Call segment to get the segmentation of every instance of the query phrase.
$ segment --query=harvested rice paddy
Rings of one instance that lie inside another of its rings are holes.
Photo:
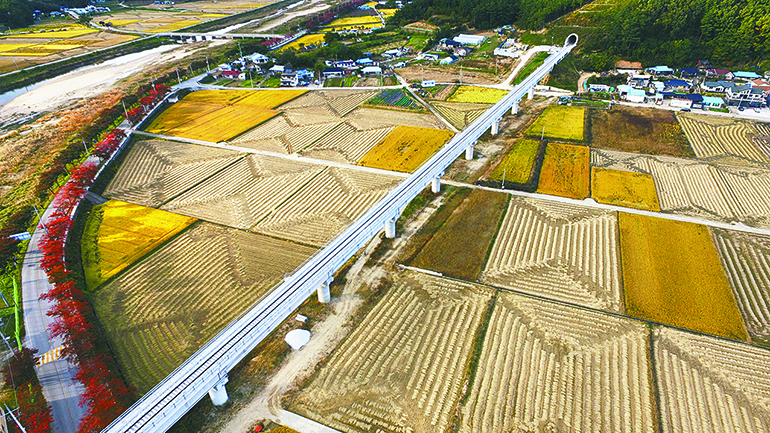
[[[588,147],[558,143],[547,143],[543,163],[541,170],[537,192],[540,193],[578,199],[582,199],[590,196],[590,152]]]
[[[739,161],[743,160],[744,164],[758,163],[770,164],[770,157],[768,153],[770,149],[770,140],[767,136],[770,129],[766,124],[762,124],[729,118],[681,113],[677,118],[689,141],[696,156],[703,159],[725,159],[731,161]]]
[[[610,204],[643,210],[660,211],[654,180],[652,176],[648,174],[594,167],[591,171],[591,197],[600,203]]]
[[[403,172],[412,172],[433,154],[453,136],[452,131],[404,126],[398,126],[391,132],[359,161],[358,165]]]
[[[461,130],[465,128],[482,115],[490,106],[489,104],[469,103],[459,103],[435,101],[431,101],[431,105],[451,124],[456,128]]]

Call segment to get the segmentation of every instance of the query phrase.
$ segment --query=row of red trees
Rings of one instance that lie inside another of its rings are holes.
[[[133,124],[135,124],[161,100],[163,99],[170,89],[167,85],[162,84],[158,84],[153,86],[148,94],[141,98],[137,107],[133,108],[127,112],[127,119]]]

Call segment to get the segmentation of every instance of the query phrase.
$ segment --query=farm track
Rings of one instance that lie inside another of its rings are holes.
[[[650,363],[647,345],[648,328],[637,321],[591,312],[502,292],[498,296],[482,348],[474,383],[468,401],[461,411],[460,432],[543,431],[604,431],[655,432],[654,403],[650,380]]]
[[[475,285],[447,280],[416,273],[404,273],[384,297],[337,350],[307,388],[301,392],[292,409],[343,432],[368,432],[375,428],[392,432],[433,432],[447,430],[459,400],[464,372],[473,344],[474,331],[478,326],[493,291]]]
[[[656,329],[654,337],[658,387],[660,399],[660,414],[663,433],[676,432],[770,432],[770,366],[767,362],[767,351],[745,345],[662,327]]]
[[[770,188],[770,170],[750,167],[743,167],[701,162],[661,156],[650,156],[592,149],[591,163],[595,166],[651,174],[655,181],[662,212],[672,212],[725,222],[738,221],[761,228],[770,228],[770,198],[766,193]]]
[[[770,346],[770,237],[766,236],[737,233],[718,229],[711,229],[722,263],[752,340],[765,344]]]
[[[590,307],[616,312],[623,312],[623,297],[621,291],[620,262],[618,247],[617,217],[615,212],[582,208],[577,206],[524,198],[512,198],[480,279],[484,282]]]
[[[180,364],[204,343],[283,278],[284,274],[292,270],[313,253],[314,249],[262,236],[202,223],[193,227],[150,256],[133,266],[100,289],[95,296],[95,308],[114,348],[119,362],[131,384],[144,393]]]
[[[231,151],[168,141],[152,140],[143,140],[134,144],[114,178],[104,192],[105,197],[139,204],[149,207],[156,207],[195,184],[200,182],[213,173],[224,168],[239,158],[241,154]]]

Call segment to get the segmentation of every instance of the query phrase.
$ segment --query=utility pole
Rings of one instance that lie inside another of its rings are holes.
[[[207,72],[211,73],[210,72],[209,61],[207,54],[206,57],[206,64]]]
[[[178,68],[175,68],[175,71],[178,79],[178,83],[181,84],[181,79],[179,73]]]
[[[83,143],[86,154],[90,153],[89,152],[88,148],[84,140],[82,140],[82,144]]]
[[[506,174],[506,169],[508,168],[504,167],[504,172],[502,180],[501,189],[504,189],[504,185]]]
[[[121,102],[124,110],[124,114],[126,121],[130,123],[124,101],[121,98]]]

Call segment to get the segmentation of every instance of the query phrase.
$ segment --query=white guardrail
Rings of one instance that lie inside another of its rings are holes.
[[[544,64],[464,130],[456,135],[430,159],[418,168],[413,175],[399,184],[377,203],[309,259],[298,269],[229,325],[108,426],[102,433],[136,432],[151,433],[165,432],[213,388],[226,380],[227,373],[321,286],[330,281],[338,269],[384,227],[386,223],[398,217],[408,203],[437,177],[443,175],[444,170],[497,121],[564,58],[577,43],[578,37],[573,34],[568,37],[564,46],[547,58]]]

